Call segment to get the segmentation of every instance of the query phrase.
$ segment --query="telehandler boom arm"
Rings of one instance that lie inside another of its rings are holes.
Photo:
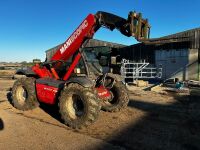
[[[150,27],[148,23],[148,20],[142,19],[142,17],[141,13],[137,14],[136,12],[130,12],[128,16],[128,19],[125,19],[110,13],[100,11],[95,14],[96,15],[90,14],[88,15],[79,26],[63,44],[58,48],[56,52],[51,59],[51,62],[59,62],[54,64],[50,71],[44,67],[45,68],[40,68],[37,66],[33,66],[32,70],[40,77],[50,77],[54,76],[57,80],[60,77],[57,75],[55,70],[59,68],[60,66],[60,61],[65,62],[81,48],[87,43],[88,39],[91,39],[97,30],[103,27],[110,29],[112,31],[115,29],[119,30],[122,34],[129,37],[132,36],[136,38],[136,40],[140,41],[145,40],[149,37],[149,33]],[[79,52],[74,59],[74,60],[65,75],[62,79],[67,80],[70,76],[73,70],[79,61],[81,57],[81,53]]]
[[[86,40],[92,38],[94,34],[99,28],[104,27],[105,27],[111,30],[118,29],[123,35],[127,36],[131,36],[135,37],[138,41],[147,38],[148,33],[144,33],[150,27],[147,20],[145,20],[141,18],[141,14],[137,14],[133,12],[130,12],[128,19],[125,19],[115,15],[108,13],[99,11],[95,14],[97,15],[89,14],[80,25],[64,43],[57,51],[51,60],[53,61],[57,60],[61,60],[65,61],[77,51]],[[135,32],[138,32],[140,29],[140,34]],[[141,31],[142,29],[143,33]]]

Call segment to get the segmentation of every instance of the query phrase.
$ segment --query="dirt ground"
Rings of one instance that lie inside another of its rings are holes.
[[[13,74],[17,71],[15,70],[0,70],[0,76],[4,75],[8,76],[11,75],[9,76],[15,75]]]
[[[152,91],[143,91],[134,87],[130,93],[130,102],[128,108],[121,112],[115,113],[101,112],[98,121],[94,124],[85,129],[79,130],[81,131],[72,130],[63,124],[55,107],[51,107],[43,104],[38,108],[34,110],[25,112],[17,110],[9,103],[11,96],[10,89],[14,81],[12,80],[0,79],[0,149],[5,150],[22,150],[26,149],[33,150],[48,149],[52,150],[81,149],[134,149],[132,150],[143,149],[181,150],[196,150],[200,149],[200,98],[196,97],[191,98],[187,96],[181,95],[151,92]]]

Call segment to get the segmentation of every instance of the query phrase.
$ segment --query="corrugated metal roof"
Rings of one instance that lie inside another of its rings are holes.
[[[127,46],[125,45],[119,44],[111,42],[108,42],[100,40],[94,39],[90,39],[86,45],[85,47],[87,48],[88,47],[103,47],[101,46],[105,47],[106,45],[106,47],[117,48],[121,48]],[[46,50],[47,61],[50,61],[51,57],[54,55],[57,50],[62,44],[59,44],[59,45],[52,48],[48,50]]]
[[[127,46],[127,45],[120,44],[111,42],[104,41],[95,39],[90,39],[86,46],[87,47],[93,47],[104,46],[116,48],[119,48]]]
[[[105,41],[96,39],[90,39],[85,47],[91,47],[104,46],[116,48],[119,48],[127,46],[127,45],[120,44],[116,43],[110,42]],[[46,52],[51,51],[56,49],[63,44],[60,44],[48,50],[46,50]]]
[[[185,31],[170,35],[159,38],[153,38],[143,42],[146,44],[162,44],[178,42],[190,42],[190,48],[200,48],[200,28],[196,28],[194,29],[193,29]]]

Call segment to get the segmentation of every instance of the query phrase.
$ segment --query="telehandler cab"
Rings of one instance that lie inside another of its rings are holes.
[[[110,73],[103,73],[96,77],[91,78],[87,61],[83,52],[83,48],[87,44],[88,40],[92,38],[95,32],[101,27],[105,27],[111,30],[117,29],[124,35],[130,37],[130,36],[135,37],[138,41],[142,41],[148,39],[150,27],[147,20],[143,19],[141,13],[130,12],[127,19],[105,12],[99,11],[95,15],[89,14],[72,34],[57,50],[50,61],[36,64],[33,66],[21,72],[25,77],[18,79],[14,84],[12,90],[12,102],[14,107],[21,110],[28,110],[38,107],[39,103],[54,104],[58,104],[60,114],[66,125],[72,128],[78,129],[91,124],[97,119],[100,111],[100,109],[111,112],[119,111],[127,106],[129,100],[125,85],[121,81],[118,75]],[[81,75],[76,71],[76,67],[80,60],[83,62],[85,70],[85,75]],[[69,59],[73,59],[70,65],[66,65],[66,63]],[[103,64],[103,61],[99,61]]]

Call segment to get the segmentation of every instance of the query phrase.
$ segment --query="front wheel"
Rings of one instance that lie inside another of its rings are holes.
[[[105,101],[106,100],[103,100],[102,105],[102,110],[110,112],[116,112],[122,110],[124,108],[126,108],[129,102],[129,98],[128,93],[124,84],[123,83],[118,81],[119,82],[115,82],[115,84],[113,86],[110,90],[111,94],[112,94],[112,98]]]
[[[85,88],[80,85],[75,83],[70,83],[72,84],[67,85],[62,92],[60,97],[59,100],[59,111],[63,120],[64,120],[65,124],[72,128],[77,129],[87,126],[95,122],[98,117],[100,110],[100,106],[99,101],[96,95],[92,89],[90,88]]]
[[[12,89],[12,102],[14,107],[20,110],[30,110],[35,108],[39,106],[39,102],[37,100],[35,86],[35,80],[34,78],[30,78],[24,77],[25,78],[21,78],[16,81],[15,82]]]

